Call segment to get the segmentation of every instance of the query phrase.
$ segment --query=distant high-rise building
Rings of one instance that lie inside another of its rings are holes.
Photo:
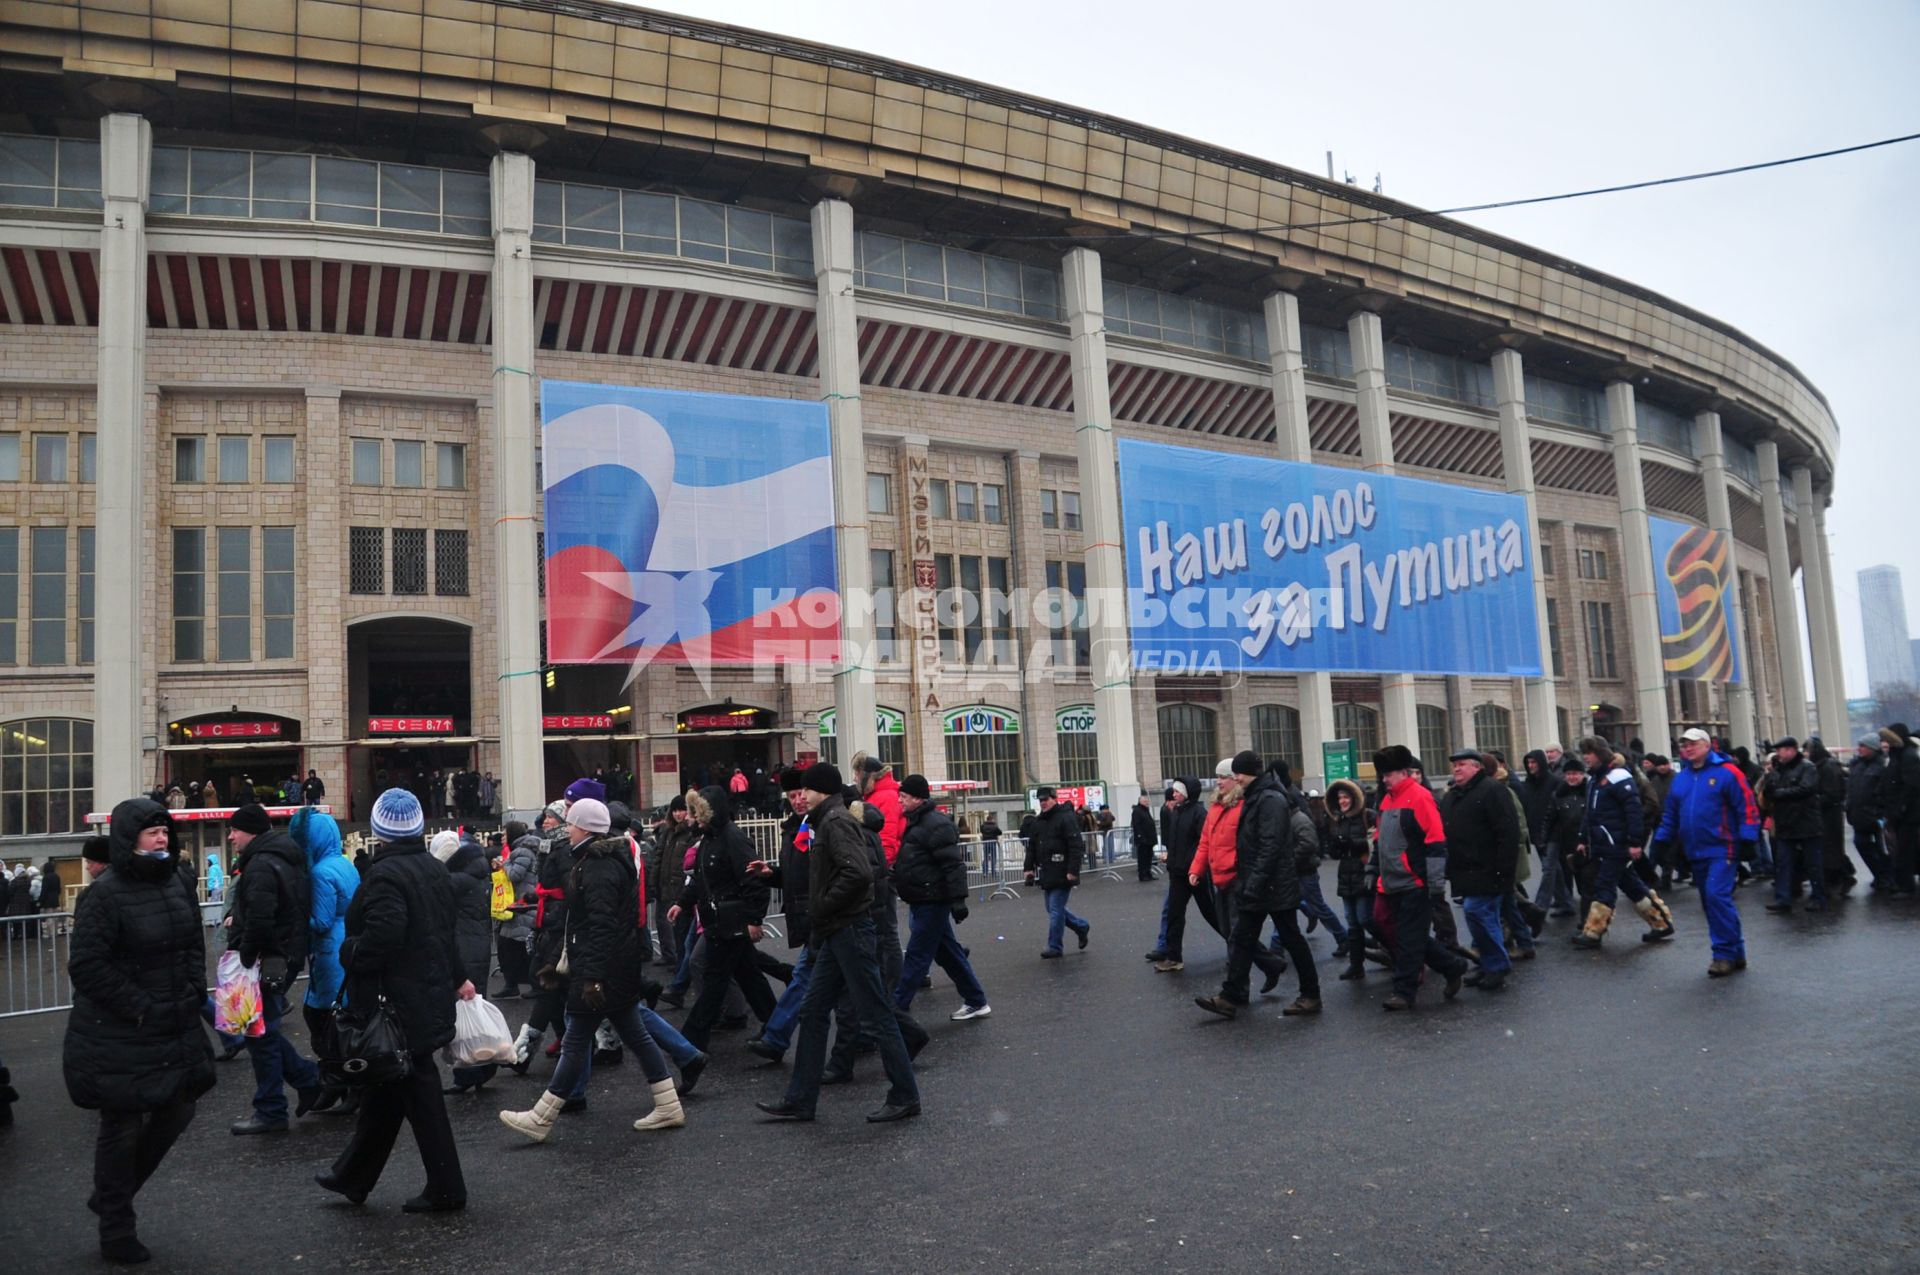
[[[1857,574],[1870,690],[1875,695],[1886,685],[1912,685],[1915,681],[1916,655],[1910,638],[1900,570],[1890,564],[1863,569]]]
[[[1910,639],[1909,646],[1913,659],[1913,665],[1916,671],[1920,671],[1920,638]]]

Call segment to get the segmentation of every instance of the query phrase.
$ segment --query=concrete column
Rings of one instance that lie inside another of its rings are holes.
[[[1111,418],[1100,255],[1088,248],[1074,248],[1067,253],[1063,265],[1065,309],[1069,326],[1078,461],[1080,472],[1094,694],[1098,727],[1097,750],[1100,776],[1109,784],[1109,802],[1117,812],[1131,808],[1140,790],[1133,712],[1131,667],[1116,450]]]
[[[538,442],[533,372],[538,330],[534,307],[531,235],[535,178],[533,160],[525,154],[497,154],[491,165],[491,204],[495,255],[490,299],[493,337],[492,412],[497,668],[502,808],[538,807],[547,801],[544,776],[541,660],[538,610],[525,604],[538,590],[534,459]]]
[[[1276,426],[1276,446],[1283,461],[1311,463],[1311,443],[1307,399],[1303,341],[1297,296],[1283,291],[1270,294],[1264,303]],[[1300,715],[1302,758],[1291,759],[1302,786],[1325,787],[1320,745],[1337,737],[1334,723],[1330,673],[1312,672],[1295,675],[1297,704]]]
[[[1517,738],[1526,742],[1520,753],[1557,741],[1556,691],[1547,617],[1545,578],[1540,569],[1542,538],[1529,438],[1522,357],[1517,350],[1503,349],[1492,358],[1493,381],[1500,428],[1504,478],[1508,492],[1524,497],[1531,558],[1534,564],[1534,601],[1542,676],[1524,679],[1525,720],[1524,729]]]
[[[343,604],[347,594],[344,574],[347,534],[342,517],[343,436],[340,418],[341,390],[333,385],[308,387],[304,404],[306,462],[301,478],[306,511],[305,548],[301,598],[304,650],[307,667],[307,715],[303,725],[303,741],[338,741],[360,733],[348,730],[346,649]],[[306,765],[320,772],[338,816],[346,820],[350,796],[344,745],[306,745]]]
[[[150,623],[143,613],[149,596],[140,579],[150,559],[145,533],[144,469],[149,453],[145,440],[146,238],[144,223],[149,185],[151,129],[144,117],[112,113],[101,120],[101,186],[104,206],[99,255],[99,293],[108,303],[101,306],[97,334],[97,453],[95,581],[96,598],[133,600],[133,614],[104,612],[96,627],[94,675],[94,808],[104,810],[151,787],[142,758],[142,736],[151,728],[152,716],[144,707],[153,678],[144,647]]]
[[[1709,529],[1723,537],[1730,548],[1728,571],[1737,574],[1737,545],[1732,528],[1723,432],[1718,412],[1700,412],[1695,419],[1696,452],[1700,460]],[[1753,691],[1755,672],[1746,654],[1745,635],[1747,624],[1743,594],[1735,579],[1734,602],[1728,617],[1730,637],[1735,651],[1741,653],[1744,681],[1726,685],[1730,739],[1733,745],[1752,749],[1757,745]]]
[[[1830,613],[1826,604],[1828,566],[1824,543],[1818,532],[1817,506],[1810,468],[1798,465],[1790,473],[1798,511],[1797,530],[1800,550],[1816,704],[1820,732],[1833,748],[1845,743],[1847,719],[1844,690],[1839,683],[1837,662],[1833,657],[1835,646]]]
[[[1830,542],[1826,528],[1825,510],[1831,498],[1832,490],[1830,485],[1815,492],[1815,530],[1823,566],[1824,587],[1822,593],[1822,601],[1828,617],[1828,632],[1831,644],[1828,662],[1844,710],[1846,689],[1843,650],[1835,596],[1835,574],[1831,558]],[[1833,746],[1829,735],[1829,747]]]
[[[1356,401],[1364,467],[1371,473],[1391,475],[1395,468],[1388,399],[1382,326],[1378,314],[1362,310],[1351,317],[1347,326],[1355,375]],[[1415,678],[1411,673],[1386,673],[1380,678],[1384,716],[1382,738],[1386,743],[1402,743],[1418,752],[1417,696]]]
[[[1762,507],[1768,562],[1768,589],[1771,596],[1783,713],[1788,733],[1803,740],[1808,733],[1808,724],[1799,619],[1792,586],[1792,571],[1784,518],[1778,443],[1767,439],[1756,446],[1761,481]]]
[[[866,468],[853,277],[855,254],[852,208],[845,200],[827,199],[815,204],[811,217],[816,276],[820,381],[831,424],[838,575],[843,602],[841,625],[842,664],[833,677],[842,766],[858,751],[877,752],[874,625],[866,497]]]
[[[1631,383],[1620,379],[1607,385],[1606,400],[1621,515],[1621,555],[1624,560],[1629,645],[1633,668],[1641,737],[1652,752],[1671,752],[1672,738],[1654,578],[1651,542],[1638,442],[1634,392]]]

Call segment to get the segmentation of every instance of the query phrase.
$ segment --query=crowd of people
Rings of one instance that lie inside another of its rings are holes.
[[[531,829],[516,821],[490,839],[462,828],[427,837],[423,803],[404,787],[383,791],[372,811],[370,850],[349,861],[336,820],[309,804],[282,828],[256,803],[233,813],[229,911],[215,934],[260,984],[259,1018],[237,1037],[216,1031],[202,915],[168,804],[145,797],[121,802],[84,854],[90,882],[75,908],[64,1073],[73,1102],[101,1113],[91,1197],[105,1257],[143,1262],[133,1201],[215,1084],[216,1061],[249,1055],[255,1087],[233,1135],[269,1136],[308,1116],[351,1115],[354,1129],[318,1186],[359,1205],[376,1189],[401,1124],[412,1126],[426,1180],[407,1212],[460,1210],[468,1193],[445,1098],[480,1091],[504,1068],[526,1076],[543,1055],[555,1060],[536,1099],[500,1110],[502,1124],[536,1144],[553,1137],[561,1115],[586,1110],[589,1074],[633,1055],[651,1100],[636,1132],[681,1128],[718,1028],[759,1020],[745,1050],[775,1065],[795,1055],[784,1096],[757,1104],[766,1120],[813,1121],[821,1087],[852,1082],[860,1057],[878,1055],[887,1087],[868,1121],[893,1124],[921,1114],[914,1058],[932,1039],[911,1011],[936,966],[959,993],[956,1023],[990,1016],[988,993],[954,927],[968,918],[968,867],[958,830],[924,779],[856,753],[849,783],[831,763],[781,771],[779,850],[763,857],[736,821],[752,802],[723,782],[687,791],[649,826],[593,776],[576,780]],[[1667,897],[1687,886],[1699,893],[1717,979],[1748,967],[1736,888],[1771,878],[1774,911],[1819,908],[1854,885],[1846,828],[1878,891],[1912,897],[1920,835],[1920,741],[1896,725],[1860,742],[1844,766],[1817,741],[1777,740],[1759,764],[1695,728],[1681,735],[1677,760],[1619,751],[1598,736],[1526,754],[1517,773],[1498,752],[1456,751],[1443,786],[1404,745],[1378,751],[1371,790],[1350,779],[1302,792],[1286,763],[1243,751],[1219,763],[1210,782],[1175,778],[1157,814],[1144,798],[1130,818],[1146,881],[1159,845],[1169,873],[1154,970],[1183,971],[1189,908],[1225,941],[1219,990],[1194,998],[1209,1013],[1233,1019],[1251,1005],[1254,968],[1270,993],[1292,968],[1298,991],[1283,1017],[1321,1013],[1319,971],[1306,934],[1325,925],[1349,981],[1383,965],[1392,980],[1384,1010],[1413,1010],[1430,974],[1450,1001],[1467,985],[1496,994],[1534,953],[1551,918],[1573,918],[1572,944],[1600,949],[1624,895],[1656,944],[1681,928]],[[1089,946],[1092,924],[1068,908],[1089,847],[1081,812],[1046,787],[1020,829],[1025,879],[1044,893],[1047,961]],[[497,964],[496,1001],[525,1000],[525,1022],[498,1061],[454,1066],[443,1085],[437,1052],[455,1039],[456,1004],[487,994]],[[390,1020],[380,1084],[354,1081],[375,1006]],[[302,973],[309,1058],[284,1031],[289,996]],[[776,888],[789,961],[765,943]],[[1344,919],[1321,896],[1320,863],[1329,857]],[[903,944],[896,900],[908,905]]]

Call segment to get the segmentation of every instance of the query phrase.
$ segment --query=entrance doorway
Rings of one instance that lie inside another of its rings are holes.
[[[474,750],[471,744],[460,743],[398,742],[389,744],[357,745],[348,748],[349,809],[335,812],[345,822],[368,823],[373,805],[380,793],[395,786],[414,793],[429,821],[445,818],[445,775],[469,769],[473,765]]]
[[[268,805],[281,804],[283,788],[290,777],[304,777],[300,722],[294,719],[239,711],[237,707],[232,712],[197,715],[168,722],[164,786],[177,784],[188,796],[190,806],[234,807],[256,801]],[[193,784],[205,785],[211,780],[217,797],[209,802],[193,791]]]
[[[433,616],[390,616],[351,623],[347,630],[349,723],[357,742],[348,749],[348,795],[342,817],[350,822],[366,823],[378,793],[391,786],[413,791],[431,820],[445,810],[445,774],[473,768],[471,631],[465,624]],[[416,737],[382,739],[387,734]]]
[[[747,803],[762,814],[775,810],[778,804],[776,736],[781,733],[776,727],[776,716],[773,711],[749,706],[737,706],[730,702],[705,706],[678,714],[676,722],[680,766],[679,791],[711,785],[729,788],[736,768],[747,779]]]

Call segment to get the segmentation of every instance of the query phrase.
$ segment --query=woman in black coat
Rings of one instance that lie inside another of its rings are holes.
[[[430,856],[423,840],[424,820],[418,801],[404,789],[388,789],[375,802],[372,824],[379,844],[346,916],[346,936],[340,951],[347,1006],[370,1006],[383,996],[399,1022],[412,1060],[411,1074],[403,1080],[367,1088],[352,1138],[329,1172],[316,1177],[317,1183],[357,1204],[364,1203],[382,1173],[402,1121],[411,1125],[428,1178],[424,1191],[402,1204],[406,1212],[440,1212],[465,1208],[466,1190],[433,1054],[454,1036],[454,1000],[474,997],[474,984],[464,981],[455,941],[455,906],[448,871]]]
[[[429,851],[446,866],[453,892],[455,911],[455,945],[460,964],[460,976],[479,990],[488,984],[492,954],[492,884],[490,864],[485,849],[468,837],[445,831],[435,837]],[[450,1093],[462,1093],[479,1088],[498,1072],[496,1063],[481,1066],[452,1068]],[[453,848],[447,849],[441,838],[450,839]]]
[[[137,1238],[133,1199],[193,1117],[197,1099],[214,1085],[213,1055],[200,1022],[206,992],[204,937],[199,909],[178,864],[178,841],[165,806],[139,797],[116,805],[109,824],[110,866],[80,897],[75,910],[69,970],[74,994],[63,1050],[63,1074],[75,1105],[101,1112],[90,1207],[99,1217],[102,1256],[116,1261],[146,1261],[149,1254]]]

